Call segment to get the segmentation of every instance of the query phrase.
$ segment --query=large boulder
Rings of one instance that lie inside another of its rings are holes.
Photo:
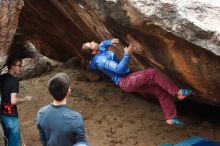
[[[179,85],[183,87],[191,87],[199,93],[193,99],[220,105],[220,94],[219,90],[220,84],[220,53],[219,49],[220,45],[220,23],[219,19],[220,15],[220,2],[213,0],[193,0],[189,1],[181,0],[88,0],[79,0],[75,1],[69,0],[50,0],[46,1],[42,0],[38,1],[34,0],[24,0],[25,5],[22,12],[19,24],[21,35],[26,39],[31,41],[41,53],[51,58],[61,61],[65,61],[73,57],[83,61],[80,49],[83,42],[91,40],[100,41],[106,38],[118,37],[124,46],[133,41],[138,51],[133,57],[131,67],[136,70],[151,66],[159,68],[170,77]],[[123,54],[123,49],[115,49],[116,54],[120,56]]]
[[[4,63],[5,59],[5,55],[7,54],[7,50],[8,50],[11,44],[15,33],[16,33],[19,17],[19,15],[23,6],[23,0],[0,0],[0,63],[0,67],[2,67]]]
[[[37,51],[35,47],[31,42],[26,40],[22,37],[21,36],[16,34],[14,37],[12,42],[4,58],[6,58],[3,62],[6,63],[8,59],[12,58],[10,57],[15,57],[23,59],[22,62],[22,71],[19,75],[18,73],[18,77],[20,80],[30,78],[36,77],[41,75],[46,72],[50,71],[52,68],[53,67],[59,65],[60,63],[56,61],[50,59],[44,56]],[[4,64],[2,69],[1,72],[2,74],[8,72],[8,69],[5,64]]]

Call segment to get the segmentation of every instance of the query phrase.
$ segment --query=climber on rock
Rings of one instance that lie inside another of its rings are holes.
[[[181,89],[178,87],[161,72],[155,68],[150,68],[141,70],[136,72],[132,72],[129,68],[129,63],[131,58],[131,54],[134,52],[134,48],[132,44],[124,48],[124,54],[123,59],[119,60],[112,51],[108,50],[109,47],[114,46],[119,43],[119,39],[114,38],[110,40],[105,40],[99,44],[93,41],[91,42],[87,42],[82,45],[82,52],[85,57],[90,60],[89,68],[92,70],[98,69],[109,76],[112,80],[122,91],[127,92],[133,92],[146,93],[154,95],[159,101],[166,118],[166,123],[170,125],[184,125],[177,117],[177,113],[175,105],[172,96],[176,96],[179,100],[183,100],[188,96],[192,94],[192,90],[188,89]]]

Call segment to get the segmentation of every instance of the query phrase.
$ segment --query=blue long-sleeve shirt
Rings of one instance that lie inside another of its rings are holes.
[[[113,52],[108,50],[108,47],[112,46],[111,40],[106,40],[99,44],[99,53],[97,54],[91,59],[90,64],[90,69],[94,70],[98,68],[99,69],[110,77],[117,86],[122,76],[124,76],[130,73],[129,65],[130,59],[130,55],[125,53],[121,61],[117,58]]]
[[[85,138],[84,123],[81,114],[77,112],[70,110],[66,105],[62,105],[56,106],[52,104],[50,104],[40,109],[37,116],[37,127],[39,131],[39,136],[43,146],[71,146],[79,142],[83,142],[87,143],[86,136]]]

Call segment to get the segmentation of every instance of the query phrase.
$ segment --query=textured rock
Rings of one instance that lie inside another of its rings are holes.
[[[220,42],[220,20],[219,22],[220,16],[220,2],[213,0],[193,0],[189,1],[185,0],[157,0],[159,1],[151,0],[146,1],[134,0],[130,0],[130,3],[138,10],[143,14],[146,19],[150,20],[150,23],[156,24],[162,28],[175,34],[201,47],[211,51],[216,54],[220,56],[220,48],[219,50]]]
[[[219,90],[220,84],[220,61],[219,54],[220,40],[219,35],[220,31],[219,27],[220,7],[219,2],[212,0],[194,0],[190,1],[182,0],[88,0],[65,0],[61,1],[57,0],[40,1],[32,0],[24,0],[25,4],[21,17],[19,25],[22,36],[31,41],[41,53],[51,58],[62,61],[66,61],[72,57],[83,59],[80,53],[80,49],[83,42],[91,40],[100,41],[105,38],[119,37],[123,45],[127,45],[128,41],[133,42],[138,49],[138,53],[134,55],[131,66],[135,70],[144,68],[150,65],[159,68],[169,76],[179,85],[187,87],[192,86],[199,94],[193,97],[199,101],[206,101],[220,105],[220,94]],[[120,57],[123,53],[123,49],[115,49],[116,52]]]
[[[4,137],[5,137],[2,125],[1,121],[0,123],[0,144],[1,146],[5,145]]]
[[[6,53],[11,44],[12,41],[17,28],[18,21],[19,15],[23,5],[23,0],[0,0],[0,55],[1,53],[0,57],[2,61],[0,62],[4,62]],[[2,64],[1,65],[2,67]]]
[[[41,75],[46,72],[50,71],[52,69],[52,65],[50,64],[49,60],[45,59],[47,58],[42,57],[42,58],[38,59],[40,58],[32,58],[24,59],[22,64],[23,64],[22,72],[18,75],[18,77],[20,80],[30,78],[36,77]]]

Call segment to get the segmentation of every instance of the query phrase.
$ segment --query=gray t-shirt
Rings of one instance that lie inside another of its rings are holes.
[[[37,125],[39,132],[39,136],[43,146],[71,146],[76,143],[81,142],[85,142],[87,143],[85,135],[84,127],[84,123],[81,114],[77,112],[73,111],[66,106],[68,105],[62,105],[56,106],[52,104],[50,104],[40,109],[37,116]]]

